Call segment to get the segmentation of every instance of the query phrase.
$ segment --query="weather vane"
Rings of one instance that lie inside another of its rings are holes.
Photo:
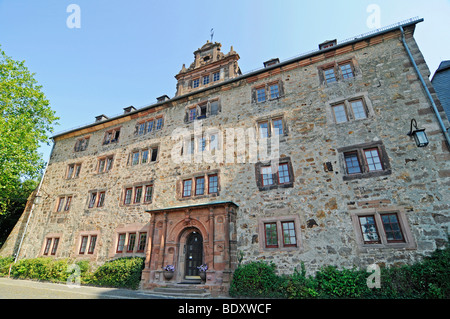
[[[214,34],[213,28],[212,27],[210,33],[211,31],[211,44],[213,42],[213,38]]]

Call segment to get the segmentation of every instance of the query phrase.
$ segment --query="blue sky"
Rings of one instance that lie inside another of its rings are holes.
[[[0,0],[0,45],[7,54],[17,60],[25,60],[28,68],[32,71],[60,119],[56,132],[91,123],[97,115],[104,114],[110,116],[122,113],[124,107],[132,105],[138,108],[152,104],[162,95],[174,96],[176,89],[175,75],[179,72],[183,63],[187,66],[193,61],[193,52],[210,39],[210,29],[214,27],[214,41],[222,43],[222,51],[227,54],[231,45],[240,55],[239,65],[243,73],[261,67],[264,61],[277,57],[283,60],[317,48],[318,44],[329,39],[343,40],[372,30],[366,22],[371,13],[366,12],[369,4],[376,4],[380,9],[381,27],[418,16],[426,20],[417,26],[415,37],[433,75],[441,60],[450,60],[450,0],[398,0],[394,1],[376,0],[340,1],[262,0],[192,1],[180,0],[153,1],[135,0],[123,1],[107,0]],[[70,4],[77,4],[81,10],[81,28],[68,28],[66,22],[70,14],[66,10]],[[43,146],[40,150],[47,161],[51,147]]]

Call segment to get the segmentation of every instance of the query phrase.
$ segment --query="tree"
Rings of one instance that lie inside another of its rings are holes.
[[[48,133],[53,132],[53,125],[57,119],[53,110],[49,107],[49,103],[34,77],[35,74],[30,72],[25,65],[25,61],[20,62],[8,57],[0,46],[0,167],[0,214],[4,213],[10,204],[10,198],[20,186],[21,180],[38,177],[45,164],[38,150],[39,144],[44,142],[48,143],[49,138]]]

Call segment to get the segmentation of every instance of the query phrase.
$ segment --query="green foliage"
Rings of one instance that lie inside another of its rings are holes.
[[[380,278],[381,288],[367,288],[367,278],[372,274],[364,269],[339,269],[333,266],[322,267],[314,276],[307,276],[302,262],[300,270],[296,269],[292,275],[277,275],[275,264],[269,264],[262,262],[252,262],[239,265],[234,273],[230,288],[230,296],[235,297],[263,297],[301,299],[308,298],[387,298],[391,299],[402,298],[411,298],[450,299],[450,249],[447,245],[445,249],[437,250],[429,257],[425,257],[421,261],[411,265],[404,265],[400,267],[381,268]]]
[[[12,263],[14,262],[14,258],[12,257],[0,257],[0,277],[3,276],[7,276],[9,272],[9,268]]]
[[[107,262],[97,269],[92,278],[91,283],[98,285],[112,287],[138,289],[144,264],[144,258],[138,257],[134,257],[132,258],[120,258]]]
[[[88,284],[111,287],[121,288],[138,289],[144,264],[144,258],[138,257],[132,258],[121,258],[107,262],[101,266],[94,272],[91,271],[91,266],[88,260],[84,260],[76,262],[80,270],[80,280],[82,284]],[[68,271],[69,267],[74,262],[69,259],[56,259],[48,257],[30,259],[23,259],[14,264],[11,269],[11,277],[21,279],[32,279],[56,282],[67,282],[68,277],[74,274],[74,271]],[[15,260],[11,257],[0,258],[0,276],[7,276],[10,266]]]
[[[44,165],[41,155],[37,151],[40,143],[48,142],[48,133],[53,131],[52,125],[58,119],[53,110],[49,107],[49,103],[33,75],[27,68],[24,61],[16,61],[9,57],[0,49],[0,173],[0,213],[5,213],[10,199],[19,179],[25,177],[37,178]]]
[[[270,264],[260,261],[241,265],[236,269],[233,276],[233,280],[230,286],[230,296],[236,296],[267,297],[281,297],[279,290],[282,279],[276,275],[275,270],[276,266],[272,263]]]

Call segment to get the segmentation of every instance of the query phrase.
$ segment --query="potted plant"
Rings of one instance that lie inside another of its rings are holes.
[[[165,279],[168,280],[172,279],[174,275],[175,267],[172,265],[168,265],[163,268],[164,272],[163,274]]]
[[[208,268],[207,264],[203,264],[197,267],[199,270],[199,274],[202,280],[205,281],[206,281],[206,272]]]

